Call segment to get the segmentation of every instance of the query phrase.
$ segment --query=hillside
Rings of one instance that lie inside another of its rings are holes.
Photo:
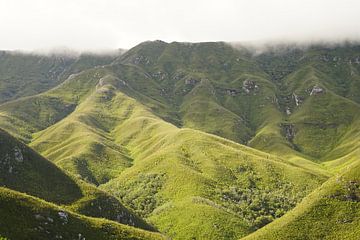
[[[358,95],[360,84],[360,48],[356,45],[347,44],[329,47],[318,45],[305,47],[277,46],[257,54],[250,48],[232,46],[226,43],[168,43],[156,41],[142,43],[121,55],[101,60],[88,56],[77,68],[74,62],[52,87],[9,99],[0,104],[0,127],[27,143],[34,150],[28,150],[48,168],[58,171],[60,177],[43,175],[40,167],[29,166],[22,170],[25,176],[16,181],[26,181],[27,174],[37,168],[41,177],[30,179],[38,182],[29,186],[17,182],[3,183],[10,188],[56,203],[66,204],[67,210],[90,216],[118,220],[113,208],[125,211],[136,220],[135,226],[150,230],[154,229],[139,218],[149,222],[165,235],[173,239],[239,239],[248,235],[255,240],[257,236],[301,239],[309,231],[314,238],[321,236],[331,239],[333,232],[326,234],[324,229],[332,224],[319,219],[319,236],[314,217],[326,197],[335,189],[342,190],[335,180],[340,175],[350,181],[357,181],[358,154],[360,134],[360,102]],[[326,202],[327,207],[322,208],[322,215],[337,218],[331,211],[336,208],[343,209],[344,214],[357,207],[357,201],[339,201],[336,197]],[[356,239],[347,232],[357,226],[355,214],[353,224],[343,228],[341,224],[335,224],[334,232],[341,231],[351,239]],[[64,200],[56,198],[57,191],[63,191]],[[302,225],[307,226],[297,235],[295,229]],[[58,182],[59,190],[49,189]],[[9,166],[2,168],[4,173],[9,171]],[[290,218],[295,215],[305,219],[298,222],[298,217]],[[40,157],[35,151],[53,162]],[[31,189],[38,184],[41,188]]]
[[[121,54],[121,52],[114,52],[114,54],[104,55],[89,54],[85,53],[77,56],[75,54],[59,53],[50,54],[46,55],[38,53],[25,53],[13,51],[0,51],[0,103],[26,96],[30,96],[50,89],[61,83],[64,80],[72,74],[75,74],[83,70],[97,66],[107,64],[113,61],[116,56]]]
[[[359,161],[349,166],[346,171],[333,177],[326,182],[318,189],[305,198],[298,206],[283,217],[247,237],[243,238],[244,240],[257,239],[350,239],[357,239],[360,233],[360,173]],[[357,159],[359,152],[357,152]]]
[[[4,188],[0,188],[0,212],[2,217],[0,220],[0,230],[1,234],[9,239],[16,239],[23,240],[36,239],[42,240],[51,239],[82,239],[80,240],[91,239],[95,240],[102,239],[106,240],[109,239],[150,239],[166,239],[158,233],[153,233],[131,227],[107,220],[87,217],[65,210],[58,206],[51,204],[39,199]]]
[[[67,209],[72,210],[85,215],[96,217],[107,218],[125,224],[149,230],[154,231],[154,228],[146,223],[124,207],[117,199],[106,193],[101,191],[90,185],[66,173],[25,145],[2,130],[0,130],[0,138],[1,170],[0,185],[4,191],[10,189],[38,197],[46,201],[61,205]]]

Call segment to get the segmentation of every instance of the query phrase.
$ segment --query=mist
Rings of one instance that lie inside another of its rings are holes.
[[[288,42],[301,44],[315,42],[336,43],[346,41],[358,41],[360,37],[360,2],[356,0],[301,0],[190,0],[175,1],[157,0],[152,1],[140,0],[126,0],[122,1],[112,0],[99,1],[91,0],[79,0],[75,1],[67,0],[0,0],[0,7],[3,11],[0,16],[0,26],[1,32],[0,49],[7,50],[20,50],[42,52],[51,52],[59,48],[66,48],[82,52],[106,52],[121,48],[128,49],[143,41],[159,39],[169,42],[175,41],[188,42],[216,41],[251,43],[258,46],[265,42],[269,43]]]

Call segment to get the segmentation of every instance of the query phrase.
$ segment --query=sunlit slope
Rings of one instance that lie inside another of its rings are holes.
[[[250,57],[249,51],[243,50],[238,50],[225,43],[220,42],[212,43],[202,43],[190,44],[173,42],[168,44],[160,41],[142,43],[130,50],[113,63],[113,71],[132,89],[126,93],[135,98],[143,104],[151,108],[155,114],[176,125],[188,127],[212,133],[245,144],[253,135],[257,128],[271,117],[278,118],[279,113],[274,105],[276,88],[273,83],[268,81],[265,74]]]
[[[301,48],[294,46],[284,46],[255,55],[245,48],[235,49],[224,43],[210,43],[188,44],[175,42],[170,44],[159,41],[143,43],[135,47],[119,58],[113,65],[113,70],[130,89],[127,93],[152,109],[155,114],[178,125],[198,129],[237,141],[265,151],[302,156],[308,158],[321,159],[335,148],[341,136],[347,132],[349,127],[359,114],[358,100],[356,92],[360,85],[359,70],[359,46],[353,45],[327,47],[320,45],[315,45],[308,48]],[[336,112],[337,116],[330,115]]]
[[[31,145],[58,165],[92,183],[100,184],[101,188],[114,194],[139,215],[148,219],[160,230],[178,239],[190,239],[195,236],[217,239],[238,238],[271,221],[293,207],[303,197],[327,178],[320,167],[310,170],[296,166],[278,157],[260,152],[224,139],[190,129],[180,129],[173,125],[165,122],[140,103],[121,92],[124,86],[122,81],[113,74],[98,76],[98,81],[84,97],[73,112],[55,124],[36,134]],[[242,205],[241,193],[245,193],[247,199],[258,198],[257,204],[247,200]],[[66,93],[65,84],[55,90]],[[267,202],[268,208],[263,205],[263,201]],[[192,225],[187,224],[191,219]]]
[[[70,173],[116,196],[129,208],[148,220],[162,232],[175,239],[237,239],[253,232],[283,215],[333,174],[340,174],[358,160],[359,136],[359,106],[356,93],[358,77],[357,48],[322,49],[318,47],[286,51],[281,53],[253,55],[247,49],[235,49],[225,43],[201,43],[197,44],[167,43],[156,41],[141,44],[115,60],[112,64],[87,70],[72,76],[55,88],[41,94],[19,99],[0,105],[0,126],[28,141],[33,148]],[[69,208],[79,211],[86,208],[74,203]],[[246,143],[248,147],[237,143]],[[92,206],[87,203],[82,206]]]
[[[353,164],[348,166],[344,172],[333,177],[303,200],[295,209],[286,214],[286,215],[254,233],[244,239],[309,239],[358,239],[360,234],[360,166],[359,161],[360,153],[355,154],[356,160]]]
[[[71,113],[81,101],[89,95],[95,88],[100,78],[106,74],[104,70],[95,68],[90,70],[85,71],[80,74],[70,76],[68,79],[58,86],[44,93],[11,101],[0,105],[0,127],[6,130],[12,134],[28,142],[32,139],[32,134],[52,125]]]
[[[289,146],[301,155],[315,160],[326,161],[339,157],[340,155],[333,156],[333,153],[338,152],[337,148],[350,138],[355,130],[354,126],[359,119],[360,111],[358,96],[360,81],[359,73],[360,65],[359,59],[360,51],[358,45],[344,45],[329,47],[316,45],[305,48],[298,48],[291,46],[270,50],[255,57],[256,61],[269,76],[271,81],[277,85],[278,93],[277,97],[278,107],[284,114],[282,120],[277,125],[280,131],[265,131],[268,127],[261,129],[251,141],[250,146],[270,152],[276,152],[286,154],[290,152],[283,146],[274,149],[272,145],[267,146],[261,141],[281,133],[287,141]],[[351,153],[351,147],[346,150],[343,146],[341,154]]]
[[[65,53],[42,54],[32,53],[24,53],[13,51],[0,51],[0,103],[20,98],[21,97],[34,95],[48,90],[64,81],[69,75],[97,66],[108,64],[113,61],[113,59],[121,54],[121,52],[115,52],[112,54],[81,54],[81,55]]]
[[[86,217],[75,213],[53,204],[49,203],[37,198],[1,187],[0,190],[0,210],[1,216],[0,223],[0,229],[1,235],[10,239],[26,240],[31,239],[79,239],[83,240],[88,239],[92,239],[96,240],[101,239],[150,239],[166,239],[158,233],[153,233],[131,227],[103,219]]]
[[[126,224],[150,230],[155,230],[127,209],[114,197],[64,172],[56,166],[16,139],[4,131],[0,129],[0,160],[0,170],[1,174],[0,181],[1,186],[41,198],[47,201],[62,205],[66,208],[89,216],[106,218]]]

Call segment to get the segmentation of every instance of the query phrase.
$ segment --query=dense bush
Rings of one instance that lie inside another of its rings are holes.
[[[250,226],[255,230],[262,227],[271,222],[276,218],[280,217],[295,206],[305,195],[304,191],[295,191],[294,187],[291,183],[275,181],[265,185],[261,184],[260,183],[261,178],[251,166],[244,165],[237,168],[237,179],[232,186],[223,186],[217,190],[216,194],[217,198],[216,201],[221,205],[232,211],[247,221]]]
[[[164,174],[140,174],[136,180],[124,185],[115,193],[122,201],[125,204],[135,211],[138,215],[142,217],[146,217],[157,207],[161,204],[162,200],[157,194],[161,188],[164,181]]]

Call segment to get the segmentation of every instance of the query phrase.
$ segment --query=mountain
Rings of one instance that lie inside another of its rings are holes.
[[[117,55],[121,55],[121,51],[106,55],[102,55],[87,53],[81,54],[79,57],[74,54],[62,53],[44,55],[39,53],[25,53],[13,51],[0,51],[0,70],[1,74],[0,79],[0,103],[26,96],[30,96],[50,89],[61,83],[64,80],[70,75],[92,67],[103,65],[112,62]]]
[[[112,221],[87,217],[65,210],[58,206],[49,203],[34,197],[4,188],[0,188],[0,211],[2,216],[0,228],[1,234],[11,239],[39,239],[43,240],[50,239],[94,239],[161,239],[166,239],[159,234],[150,232],[119,224]]]
[[[103,218],[152,231],[156,230],[152,227],[128,210],[114,197],[70,175],[63,171],[31,149],[1,129],[0,134],[1,173],[0,184],[1,188],[0,193],[2,197],[0,203],[3,212],[2,216],[7,216],[1,220],[1,232],[7,233],[6,236],[17,236],[16,239],[23,239],[27,236],[24,231],[23,233],[13,233],[8,229],[13,229],[14,226],[9,226],[8,218],[12,218],[14,222],[24,217],[20,214],[14,214],[16,208],[20,213],[22,208],[31,208],[23,211],[35,212],[32,208],[42,208],[42,205],[49,205],[42,211],[46,212],[46,208],[60,208],[57,204],[62,206],[62,211],[67,214],[67,211],[72,211],[89,216]],[[34,220],[26,217],[21,221],[27,221],[31,222]],[[38,229],[40,235],[46,230]],[[21,223],[17,223],[17,227],[21,228]],[[13,216],[7,215],[13,211]],[[29,195],[35,196],[39,198],[30,197]],[[29,203],[23,205],[24,201]],[[13,207],[8,207],[9,203]],[[36,232],[33,237],[37,236]]]
[[[254,239],[355,239],[359,237],[360,221],[360,190],[359,161],[352,165],[344,172],[333,177],[327,181],[318,189],[312,193],[307,197],[294,209],[281,218],[247,237],[243,240]]]
[[[235,46],[222,42],[186,43],[154,41],[142,43],[120,55],[105,58],[88,56],[82,68],[67,68],[60,81],[47,89],[5,100],[0,106],[0,127],[20,139],[49,160],[79,189],[90,189],[96,197],[103,194],[117,202],[122,209],[129,208],[140,223],[142,217],[171,239],[239,239],[247,236],[255,239],[259,236],[270,239],[276,236],[283,239],[290,237],[301,239],[309,231],[319,231],[322,237],[331,239],[334,235],[325,228],[333,226],[321,217],[314,217],[325,196],[332,196],[332,189],[342,189],[333,182],[339,176],[346,176],[357,168],[360,131],[360,100],[358,96],[360,85],[360,46],[353,44],[327,46],[322,44],[300,47],[289,45],[272,46],[260,53],[246,46]],[[86,200],[78,200],[69,204],[69,210],[85,215],[116,220],[114,216],[94,214]],[[342,201],[323,208],[322,216],[331,216],[333,209],[343,209],[345,214],[356,208],[357,201]],[[334,232],[341,231],[350,239],[356,239],[349,231],[358,225],[355,220],[344,227],[337,223]],[[11,188],[56,203],[44,197],[49,195],[42,189],[37,193]],[[359,176],[355,174],[343,183],[353,182],[356,196]],[[113,207],[104,203],[101,208],[111,213]],[[143,222],[142,229],[153,230]],[[295,214],[305,221],[290,218]],[[301,225],[307,226],[303,231],[297,230]],[[73,60],[72,67],[82,57]],[[330,201],[341,201],[336,196]],[[23,172],[31,172],[30,168]]]

